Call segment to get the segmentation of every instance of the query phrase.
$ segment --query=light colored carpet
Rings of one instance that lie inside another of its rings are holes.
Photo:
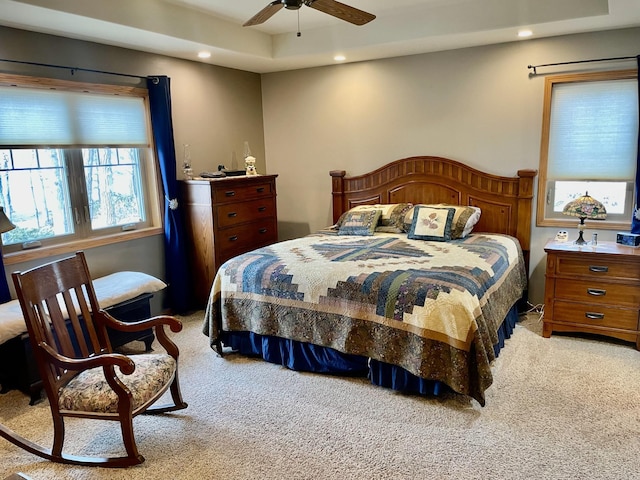
[[[640,353],[628,344],[558,335],[544,340],[537,317],[530,316],[519,324],[494,366],[494,383],[488,391],[485,408],[465,397],[450,395],[434,399],[400,394],[368,384],[368,380],[292,372],[276,365],[232,355],[222,359],[209,349],[207,338],[200,332],[202,313],[183,318],[186,328],[175,337],[181,349],[181,384],[188,408],[172,415],[135,417],[134,426],[140,452],[147,458],[143,465],[122,470],[57,465],[29,454],[0,438],[0,479],[20,470],[34,479],[374,479],[640,479]],[[45,402],[30,407],[26,396],[14,391],[0,397],[0,421],[36,442],[50,446],[51,420]],[[118,424],[88,420],[68,420],[66,451],[71,453],[122,452]]]

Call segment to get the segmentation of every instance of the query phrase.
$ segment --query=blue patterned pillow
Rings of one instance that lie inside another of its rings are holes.
[[[412,239],[436,241],[449,241],[452,237],[453,218],[455,213],[455,208],[434,207],[424,206],[416,206],[414,209],[414,216],[408,234],[408,238]]]
[[[347,212],[341,222],[338,231],[338,235],[352,235],[369,236],[373,235],[381,215],[381,211],[376,209],[372,210],[357,210]]]
[[[410,203],[398,203],[394,204],[370,204],[360,205],[353,207],[341,215],[335,226],[336,231],[340,227],[346,215],[351,212],[358,211],[381,210],[381,214],[378,225],[375,230],[377,232],[402,233],[406,231],[404,228],[404,217],[413,205]]]

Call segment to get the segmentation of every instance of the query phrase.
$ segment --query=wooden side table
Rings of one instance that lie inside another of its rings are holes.
[[[640,328],[639,323],[640,301],[640,248],[625,246],[612,242],[601,242],[596,245],[576,245],[571,242],[549,241],[544,248],[547,255],[545,293],[545,309],[543,323],[543,336],[547,338],[555,331],[599,334],[635,343],[640,351]]]

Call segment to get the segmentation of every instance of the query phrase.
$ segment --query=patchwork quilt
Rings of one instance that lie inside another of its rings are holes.
[[[441,381],[459,393],[470,395],[484,405],[484,392],[492,383],[490,365],[494,357],[493,345],[498,342],[498,329],[509,310],[521,296],[526,285],[525,267],[519,243],[511,236],[492,234],[472,234],[464,239],[443,242],[408,239],[406,234],[377,233],[372,236],[343,236],[316,234],[268,246],[236,257],[223,264],[215,277],[205,315],[204,330],[213,348],[221,331],[247,331],[330,347],[344,353],[360,355],[401,367],[422,378]]]

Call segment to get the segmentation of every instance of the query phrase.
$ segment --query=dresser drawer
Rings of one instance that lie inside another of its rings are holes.
[[[224,228],[248,222],[271,217],[275,217],[276,212],[275,199],[272,197],[265,198],[238,203],[234,203],[222,205],[216,208],[216,215],[219,228]]]
[[[218,257],[221,262],[239,254],[273,243],[277,242],[277,222],[273,219],[267,219],[253,223],[225,229],[219,231],[219,235],[216,239],[216,247],[218,250]]]
[[[560,275],[575,276],[584,276],[596,278],[612,278],[636,280],[640,280],[640,270],[637,263],[618,262],[609,258],[599,258],[587,259],[572,257],[564,257],[560,256],[557,262],[556,273]]]
[[[217,186],[215,190],[212,191],[214,205],[215,204],[230,202],[240,202],[251,199],[267,196],[272,196],[272,184],[267,181],[262,182],[258,181],[253,181],[249,184],[243,185],[237,185]]]
[[[594,304],[595,303],[607,305],[616,305],[636,307],[640,304],[640,287],[633,285],[629,285],[598,282],[594,281],[568,280],[564,279],[556,282],[555,297],[561,299],[572,300]]]
[[[638,330],[638,310],[618,308],[595,304],[588,304],[568,302],[557,300],[554,305],[554,321],[577,323],[592,326],[632,330]]]

